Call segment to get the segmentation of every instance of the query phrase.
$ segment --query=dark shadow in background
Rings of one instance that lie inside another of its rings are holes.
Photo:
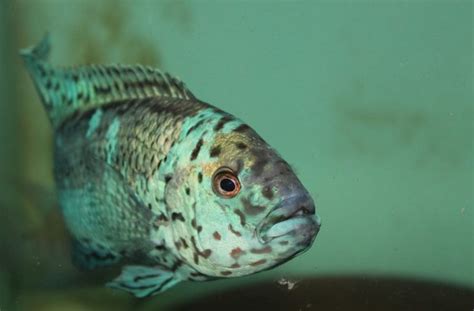
[[[471,311],[474,307],[474,290],[447,284],[427,282],[409,279],[402,279],[378,277],[365,278],[361,277],[329,277],[323,278],[306,279],[298,282],[292,290],[275,282],[264,282],[201,298],[188,303],[177,305],[171,309],[176,311],[193,310],[247,311],[256,310],[283,310],[287,311],[326,310],[342,310],[346,311],[369,310],[401,310],[405,311],[412,310],[464,310]]]

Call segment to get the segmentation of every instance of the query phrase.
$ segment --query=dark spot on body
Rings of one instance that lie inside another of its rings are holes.
[[[184,222],[185,220],[184,216],[181,213],[177,212],[173,212],[171,216],[172,221],[174,221],[178,220]]]
[[[195,160],[197,157],[203,144],[203,142],[202,138],[200,138],[192,152],[190,158],[191,161]]]
[[[227,122],[234,120],[234,118],[233,117],[229,115],[226,115],[222,117],[215,126],[214,129],[216,132],[222,129]]]
[[[236,263],[233,264],[229,267],[234,268],[240,268],[241,267],[240,264]]]
[[[271,187],[270,186],[267,186],[263,187],[261,192],[263,196],[269,200],[271,200],[273,197],[273,192]]]
[[[189,128],[186,134],[187,137],[192,131],[193,131],[197,128],[204,123],[205,120],[203,119],[199,121],[194,125]]]
[[[239,133],[244,133],[252,129],[246,124],[242,124],[240,125],[232,131]]]
[[[221,271],[220,274],[225,276],[230,275],[233,273],[230,271]]]
[[[156,250],[163,251],[167,249],[164,245],[156,245],[155,248]]]
[[[230,231],[234,234],[239,237],[241,237],[241,233],[240,232],[235,230],[232,225],[233,224],[229,224],[229,227],[228,227]]]
[[[256,249],[254,248],[250,250],[251,253],[256,254],[263,254],[270,253],[272,252],[272,248],[269,246],[264,247],[259,249]]]
[[[241,201],[244,206],[244,209],[247,214],[252,215],[256,215],[264,211],[267,208],[264,206],[256,205],[252,205],[248,199],[246,198],[242,198]]]
[[[174,273],[183,263],[181,260],[177,260],[177,262],[176,260],[171,268],[171,269]]]
[[[201,172],[199,172],[198,175],[198,182],[201,183],[203,179],[203,176]]]
[[[177,250],[180,250],[181,246],[181,242],[180,241],[176,241],[175,244]]]
[[[194,237],[195,236],[191,237],[191,242],[193,246],[195,252],[194,253],[195,257],[194,260],[196,263],[196,256],[200,256],[207,259],[212,253],[212,250],[210,249],[202,250],[204,251],[199,250],[196,244],[196,241]],[[198,259],[197,260],[198,262]]]
[[[251,266],[256,266],[261,265],[267,262],[267,260],[266,259],[263,259],[250,263]]]
[[[289,243],[289,241],[280,241],[279,244],[282,245],[288,245]]]
[[[212,254],[212,250],[211,249],[208,249],[204,250],[201,254],[202,257],[207,258]]]
[[[239,247],[235,247],[237,248],[232,249],[229,255],[233,258],[236,259],[237,259],[241,256],[245,254],[245,252]]]
[[[189,247],[185,239],[184,238],[180,238],[180,240],[184,248],[187,249]]]
[[[236,144],[237,148],[241,150],[243,150],[247,148],[247,145],[245,143],[239,142],[237,143]]]
[[[167,222],[168,220],[167,216],[163,214],[161,214],[159,215],[157,220],[160,221],[162,221]]]
[[[210,151],[210,157],[218,157],[220,155],[221,151],[221,147],[220,146],[217,146],[213,147]]]
[[[245,226],[246,222],[246,218],[243,212],[238,209],[235,209],[234,212],[239,216],[240,220],[240,222],[241,226]]]
[[[220,236],[219,232],[215,231],[213,234],[214,239],[217,240],[221,240],[221,234]]]
[[[190,188],[188,187],[186,187],[185,191],[188,196],[190,195]]]
[[[165,183],[167,183],[172,179],[172,175],[166,175],[165,178]]]

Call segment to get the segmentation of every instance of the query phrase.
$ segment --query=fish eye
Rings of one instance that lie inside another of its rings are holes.
[[[231,198],[237,195],[240,191],[241,186],[240,182],[237,177],[231,169],[227,168],[220,168],[215,174],[213,180],[213,188],[216,193],[220,196],[226,198]]]

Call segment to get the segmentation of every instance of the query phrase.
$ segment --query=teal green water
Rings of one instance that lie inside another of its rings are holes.
[[[323,226],[314,246],[305,254],[274,270],[240,280],[183,285],[162,299],[171,300],[192,292],[198,293],[282,276],[371,275],[389,275],[440,281],[474,287],[473,107],[473,7],[470,1],[411,2],[407,1],[354,2],[336,1],[245,1],[133,2],[95,4],[91,1],[75,2],[68,7],[61,1],[6,1],[0,6],[2,42],[0,84],[2,89],[0,107],[0,169],[51,186],[50,161],[50,128],[30,82],[14,53],[18,48],[36,42],[47,29],[52,33],[53,61],[62,64],[74,64],[87,61],[108,62],[152,62],[183,79],[196,96],[240,117],[251,125],[290,162],[315,198]],[[9,283],[0,275],[0,292],[9,297]],[[12,266],[8,266],[5,279],[11,279]],[[3,228],[1,239],[9,239]]]

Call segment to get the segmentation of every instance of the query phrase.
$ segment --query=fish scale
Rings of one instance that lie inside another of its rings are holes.
[[[179,79],[151,67],[122,65],[97,65],[66,67],[55,67],[47,62],[50,47],[48,35],[38,45],[20,52],[54,128],[54,172],[60,208],[72,239],[73,261],[79,268],[92,269],[113,265],[121,266],[121,274],[106,285],[113,288],[127,291],[138,297],[155,295],[184,280],[199,281],[248,275],[277,266],[310,248],[320,227],[313,200],[287,163],[249,126],[237,118],[196,98]]]

